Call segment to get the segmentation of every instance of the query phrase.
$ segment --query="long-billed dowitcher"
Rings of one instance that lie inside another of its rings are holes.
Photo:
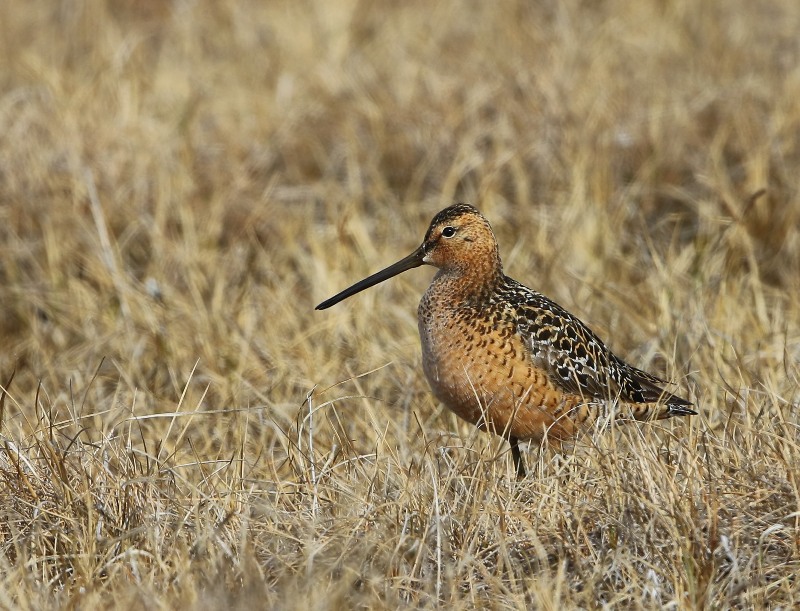
[[[455,204],[435,215],[420,246],[407,257],[359,282],[318,305],[317,310],[325,309],[363,290],[403,272],[427,263],[439,269],[418,306],[418,326],[421,339],[424,372],[436,397],[458,416],[482,429],[497,433],[509,440],[518,477],[524,477],[525,469],[518,445],[519,440],[535,439],[559,445],[599,418],[611,414],[618,419],[652,420],[696,414],[689,401],[663,390],[664,381],[630,365],[612,353],[584,323],[545,296],[504,275],[496,239],[488,220],[470,204]]]

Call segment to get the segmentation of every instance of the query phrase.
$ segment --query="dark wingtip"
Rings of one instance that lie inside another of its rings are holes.
[[[688,407],[694,405],[688,402],[686,405],[682,404],[678,405],[674,404],[668,404],[669,412],[669,416],[690,416],[697,415],[698,412]]]

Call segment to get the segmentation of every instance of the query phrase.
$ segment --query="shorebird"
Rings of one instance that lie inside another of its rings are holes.
[[[509,441],[518,478],[525,477],[525,468],[519,447],[519,440],[534,440],[558,447],[602,417],[644,421],[696,414],[688,401],[663,389],[665,381],[629,364],[611,352],[589,327],[556,303],[504,274],[495,235],[487,219],[470,204],[457,204],[440,211],[431,222],[421,246],[405,258],[355,284],[315,307],[324,310],[359,292],[410,269],[429,264],[439,269],[418,306],[418,324],[421,341],[424,372],[436,398],[461,418],[485,430],[501,435]]]

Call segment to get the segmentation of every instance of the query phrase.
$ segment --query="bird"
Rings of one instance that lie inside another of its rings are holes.
[[[533,440],[558,449],[602,418],[644,421],[696,415],[691,402],[664,389],[666,381],[631,365],[613,353],[585,323],[552,300],[504,274],[496,237],[487,218],[470,204],[460,203],[447,207],[434,216],[419,247],[401,260],[353,285],[316,306],[315,310],[324,310],[368,288],[411,269],[430,264],[438,270],[418,305],[418,322],[424,373],[436,398],[459,417],[485,431],[503,436],[509,443],[518,479],[527,477],[519,441]]]

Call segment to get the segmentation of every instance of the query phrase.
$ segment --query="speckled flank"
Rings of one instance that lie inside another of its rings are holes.
[[[644,420],[694,414],[691,403],[662,389],[663,381],[628,364],[612,353],[584,323],[544,296],[504,275],[495,237],[487,220],[472,205],[458,204],[445,209],[435,216],[419,249],[395,265],[364,280],[317,307],[322,309],[389,277],[422,264],[435,265],[439,270],[419,304],[418,317],[425,374],[436,397],[464,420],[510,439],[519,476],[525,475],[517,440],[536,439],[559,445],[600,417],[607,417],[611,408],[616,418]]]

